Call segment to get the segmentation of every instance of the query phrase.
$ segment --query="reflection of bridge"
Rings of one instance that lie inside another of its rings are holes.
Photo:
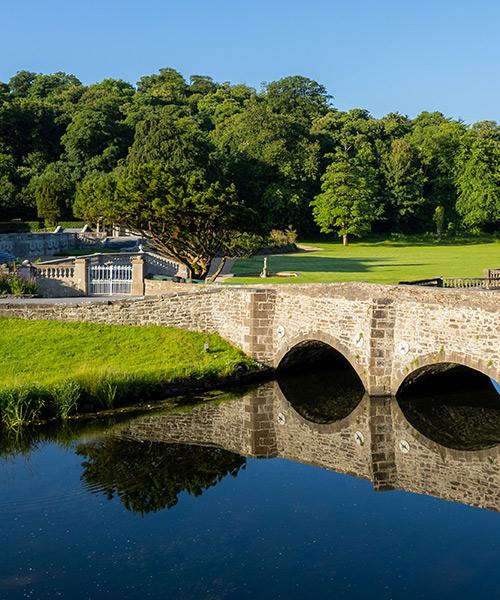
[[[52,304],[23,303],[0,304],[0,316],[9,316],[141,325],[148,324],[170,325],[194,330],[218,333],[266,365],[277,366],[285,355],[295,346],[315,340],[329,344],[347,358],[360,377],[368,393],[375,395],[395,394],[403,381],[416,370],[439,363],[456,363],[471,367],[498,381],[500,377],[500,352],[499,293],[492,291],[464,292],[454,290],[366,284],[362,283],[290,285],[255,287],[214,287],[194,286],[198,291],[168,294],[164,296],[100,303],[67,304],[56,301]]]
[[[376,490],[400,489],[500,511],[500,445],[481,451],[459,451],[446,448],[426,438],[408,423],[395,400],[365,397],[348,417],[331,424],[317,424],[307,421],[297,413],[285,398],[276,383],[269,383],[248,394],[240,400],[200,406],[188,412],[142,417],[126,425],[120,433],[128,438],[159,442],[217,446],[236,453],[256,457],[283,457],[371,480]]]

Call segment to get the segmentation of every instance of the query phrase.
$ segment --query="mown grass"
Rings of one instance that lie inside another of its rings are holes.
[[[203,334],[156,326],[141,327],[46,321],[30,321],[0,318],[0,349],[2,360],[0,375],[0,418],[4,427],[14,428],[27,423],[54,418],[65,419],[76,413],[110,408],[157,397],[186,382],[196,385],[239,375],[257,366],[251,359],[216,335]],[[208,352],[203,346],[208,343]]]
[[[321,282],[364,281],[376,283],[397,283],[404,280],[413,280],[440,276],[451,277],[481,277],[485,268],[500,268],[500,240],[494,237],[462,238],[438,242],[426,236],[401,237],[394,239],[373,238],[368,240],[354,241],[347,247],[343,247],[338,240],[332,237],[304,241],[301,243],[321,248],[315,252],[303,252],[292,254],[273,255],[268,258],[268,268],[270,272],[288,271],[299,272],[300,277],[271,277],[266,279],[266,283],[308,283]],[[255,275],[262,270],[263,256],[257,256],[236,261],[233,272],[236,276],[226,281],[233,284],[248,283],[261,283],[264,281]]]

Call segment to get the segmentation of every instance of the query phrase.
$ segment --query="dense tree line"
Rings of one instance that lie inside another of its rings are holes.
[[[369,230],[410,232],[436,230],[497,230],[500,223],[500,126],[490,120],[469,126],[438,113],[424,112],[412,120],[395,112],[376,120],[365,110],[338,111],[322,84],[297,75],[264,85],[259,92],[247,85],[214,82],[210,77],[192,76],[188,82],[174,69],[165,68],[153,75],[142,77],[135,87],[124,81],[111,79],[87,86],[68,73],[40,74],[22,71],[0,86],[0,219],[40,217],[49,223],[73,215],[103,223],[124,213],[145,225],[160,216],[163,230],[156,236],[170,252],[187,255],[186,240],[180,240],[184,219],[205,221],[213,208],[222,230],[251,232],[292,227],[302,233],[318,228],[345,236],[362,234]],[[169,185],[173,192],[169,201],[158,203],[160,185]],[[186,204],[173,219],[169,216],[179,197]],[[150,198],[146,212],[141,204],[144,195]],[[197,218],[194,209],[198,202],[204,207]]]

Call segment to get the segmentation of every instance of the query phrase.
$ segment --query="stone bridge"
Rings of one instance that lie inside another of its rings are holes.
[[[292,349],[313,341],[325,343],[335,349],[350,362],[370,395],[381,396],[395,395],[405,379],[422,369],[445,363],[453,363],[470,367],[500,382],[500,293],[493,291],[467,291],[358,283],[264,286],[190,286],[189,291],[155,296],[104,302],[54,300],[50,302],[1,302],[0,316],[137,325],[166,325],[198,331],[218,333],[266,366],[276,367]]]
[[[160,414],[141,417],[114,431],[111,435],[143,441],[216,446],[241,455],[264,458],[281,457],[318,466],[372,481],[375,490],[380,491],[399,489],[438,497],[500,512],[500,445],[474,451],[458,450],[446,447],[428,438],[408,422],[395,399],[370,397],[366,394],[349,416],[329,424],[317,424],[309,421],[299,414],[284,396],[276,382],[264,384],[241,399],[198,406],[187,412]]]

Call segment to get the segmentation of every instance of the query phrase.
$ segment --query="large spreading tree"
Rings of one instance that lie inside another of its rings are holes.
[[[500,224],[500,127],[494,122],[477,123],[469,133],[466,139],[461,153],[457,161],[457,181],[459,193],[457,203],[457,209],[465,224],[472,228],[478,228],[490,224]]]
[[[83,181],[78,194],[75,209],[78,216],[96,221],[99,215],[104,222],[123,225],[148,239],[157,250],[176,259],[187,268],[189,276],[201,279],[207,278],[213,258],[219,257],[218,272],[222,269],[226,258],[246,255],[259,245],[253,213],[238,198],[234,185],[223,185],[217,181],[209,182],[199,174],[180,174],[164,162],[149,162],[142,164],[131,164],[117,171],[113,179],[108,176],[93,176]]]

